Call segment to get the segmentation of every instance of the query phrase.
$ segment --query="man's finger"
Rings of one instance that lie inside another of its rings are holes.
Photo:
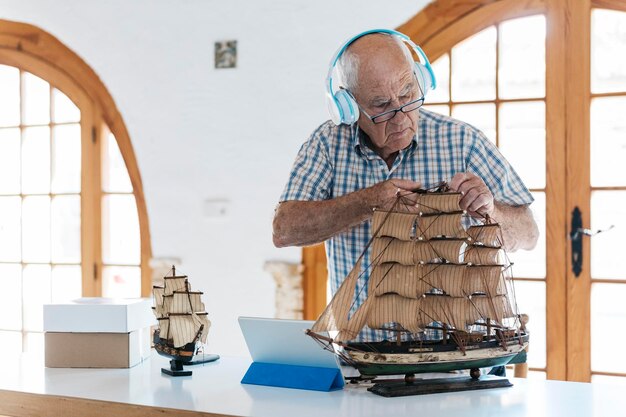
[[[404,190],[413,191],[415,191],[421,188],[421,183],[419,182],[409,180],[399,179],[395,179],[391,181],[395,186]]]
[[[479,213],[483,214],[482,212],[488,208],[492,201],[492,199],[488,193],[482,193],[476,197],[472,203],[468,206],[467,210],[470,211]]]
[[[454,175],[449,184],[450,188],[455,191],[459,191],[459,187],[460,187],[462,183],[468,180],[468,175],[465,173],[458,173]]]

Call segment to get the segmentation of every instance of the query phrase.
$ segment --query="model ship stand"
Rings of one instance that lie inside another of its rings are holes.
[[[343,281],[328,305],[307,334],[359,371],[362,377],[355,379],[378,382],[368,390],[382,396],[398,396],[513,386],[508,380],[489,375],[480,377],[480,369],[525,362],[529,336],[526,326],[526,317],[517,312],[511,273],[511,263],[506,255],[500,226],[487,216],[480,222],[472,219],[458,206],[462,194],[448,190],[447,184],[439,184],[434,191],[424,190],[397,196],[391,210],[375,210],[371,225],[372,237],[353,268]],[[440,379],[417,379],[415,374],[447,372],[470,369],[470,376]],[[376,340],[363,341],[359,336],[364,328],[380,331]],[[378,376],[404,375],[404,379],[378,381]]]
[[[177,276],[174,265],[171,270],[173,276],[164,276],[164,286],[153,286],[153,292],[154,306],[153,311],[158,321],[158,329],[154,331],[153,339],[154,347],[158,354],[170,358],[170,368],[161,368],[162,373],[172,376],[192,376],[192,371],[184,369],[184,365],[192,365],[215,361],[220,357],[214,354],[206,354],[200,351],[206,342],[208,331],[211,324],[201,298],[202,292],[192,290],[186,275]]]

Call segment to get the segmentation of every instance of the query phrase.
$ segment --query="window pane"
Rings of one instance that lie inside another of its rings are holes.
[[[451,92],[453,101],[495,100],[496,62],[496,27],[490,27],[456,45],[452,50],[452,84]]]
[[[23,238],[22,245],[23,262],[50,262],[50,198],[47,196],[32,196],[23,198],[22,209],[22,234]]]
[[[110,267],[104,267],[103,274],[103,297],[120,298],[131,298],[140,297],[141,293],[141,275],[139,267]]]
[[[591,88],[593,93],[618,92],[626,92],[626,41],[626,13],[617,11],[593,9],[591,20]]]
[[[591,365],[592,371],[626,373],[626,356],[619,354],[626,343],[626,335],[622,330],[626,321],[626,309],[624,309],[624,299],[626,299],[626,284],[609,284],[593,283],[591,291]]]
[[[22,333],[17,331],[0,331],[0,340],[3,343],[0,343],[0,355],[12,357],[11,356],[21,355],[22,351]]]
[[[0,262],[21,262],[21,198],[17,196],[11,197],[0,197]]]
[[[50,121],[50,87],[49,83],[30,73],[24,72],[23,75],[24,102],[24,116],[23,125],[33,125],[48,124]]]
[[[518,309],[521,314],[526,314],[530,317],[527,327],[529,329],[530,337],[528,356],[528,363],[530,367],[537,368],[544,368],[546,365],[546,291],[544,282],[518,281],[514,281],[515,297]]]
[[[56,126],[53,128],[52,167],[52,182],[51,187],[53,193],[78,193],[81,189],[81,129],[79,124],[73,124],[71,125]]]
[[[0,127],[11,126],[17,127],[20,123],[20,77],[19,70],[20,69],[4,65],[0,65]]]
[[[546,176],[545,104],[542,100],[536,102],[504,103],[500,106],[499,115],[499,147],[505,157],[513,166],[528,188],[545,188]]]
[[[79,108],[63,93],[57,89],[53,89],[53,122],[58,123],[79,122],[81,115]]]
[[[525,278],[546,278],[546,200],[544,192],[532,192],[535,201],[530,206],[537,224],[540,235],[536,247],[530,251],[522,250],[512,253],[508,253],[509,260],[514,263],[512,271],[514,277]]]
[[[499,98],[540,98],[545,96],[545,50],[546,28],[545,17],[540,15],[506,21],[500,25],[500,54],[498,74],[499,84]]]
[[[21,330],[22,326],[22,268],[21,264],[0,264],[0,284],[2,288],[0,292],[0,330]],[[4,340],[0,345],[5,344]]]
[[[50,191],[50,129],[47,127],[36,127],[24,129],[24,135],[22,145],[22,192],[25,194],[48,194]]]
[[[0,194],[20,194],[20,132],[19,128],[12,128],[10,129],[0,129]]]
[[[73,300],[81,297],[82,291],[82,275],[80,266],[64,266],[55,266],[52,268],[51,287],[51,303],[58,303]]]
[[[596,235],[590,240],[591,252],[591,272],[592,278],[619,279],[626,279],[626,270],[622,262],[624,256],[622,231],[626,230],[626,219],[624,215],[626,204],[626,191],[593,191],[591,195],[591,228],[594,232],[599,229],[606,229],[614,225],[615,229]]]
[[[140,261],[140,245],[138,215],[134,195],[105,195],[103,198],[103,213],[102,217],[103,237],[103,259],[105,264],[124,264],[139,265]]]
[[[57,196],[52,199],[51,216],[51,224],[52,262],[59,263],[81,263],[81,217],[80,196],[66,195],[68,196]]]
[[[30,353],[43,355],[44,351],[44,332],[27,332],[23,349],[23,352],[27,352]]]
[[[448,116],[450,115],[450,106],[446,105],[424,105],[422,108],[436,113]]]
[[[133,190],[131,182],[123,159],[115,138],[111,133],[106,137],[103,150],[102,181],[103,192],[132,192]]]
[[[450,87],[449,83],[450,65],[450,58],[449,54],[445,54],[432,64],[433,71],[435,75],[437,86],[436,88],[428,93],[425,100],[426,103],[441,103],[449,101],[449,91]]]
[[[623,165],[626,160],[626,117],[626,97],[606,97],[592,99],[591,106],[590,120],[591,136],[590,140],[591,152],[591,186],[617,186],[626,185],[626,170],[623,169]]]
[[[24,330],[31,331],[43,331],[43,304],[50,303],[50,265],[25,265],[23,272],[23,291],[24,313]]]
[[[453,105],[452,110],[452,117],[472,125],[480,130],[494,143],[496,143],[496,127],[495,104],[491,103],[487,103],[483,104],[475,104]]]

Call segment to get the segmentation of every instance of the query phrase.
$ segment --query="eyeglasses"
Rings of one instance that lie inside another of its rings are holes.
[[[349,90],[346,90],[362,112],[375,124],[383,123],[392,119],[399,111],[403,113],[407,113],[416,110],[422,106],[424,102],[424,96],[418,99],[409,102],[395,109],[389,110],[374,116],[371,116],[360,106],[355,98]]]
[[[421,98],[411,101],[395,109],[389,110],[374,116],[370,116],[361,106],[357,104],[360,110],[375,124],[383,123],[390,120],[396,116],[397,112],[407,113],[416,110],[422,106],[424,102],[424,97],[422,96]]]

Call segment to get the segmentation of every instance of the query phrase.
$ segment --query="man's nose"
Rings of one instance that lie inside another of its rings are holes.
[[[389,120],[391,122],[394,124],[401,124],[405,122],[405,118],[409,118],[408,114],[403,112],[398,109],[394,117]]]

